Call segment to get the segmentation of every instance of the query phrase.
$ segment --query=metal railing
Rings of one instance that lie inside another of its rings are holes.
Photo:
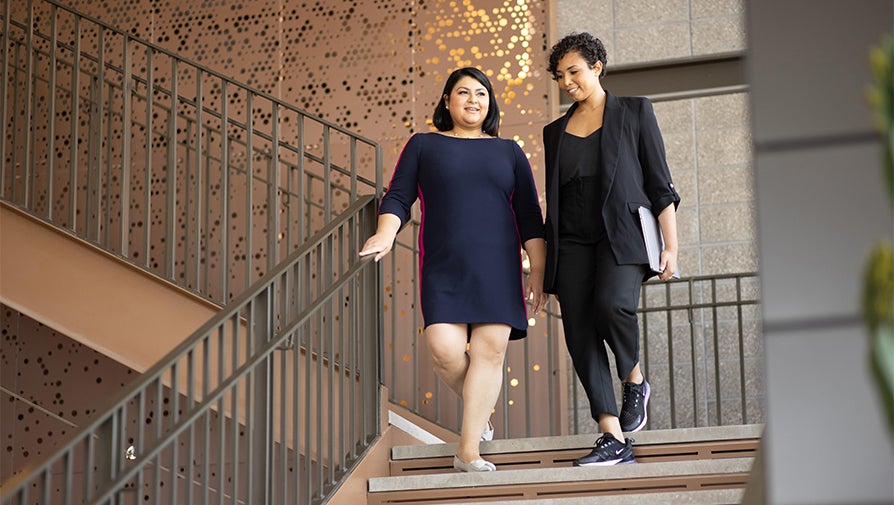
[[[122,391],[100,414],[78,430],[53,454],[36,462],[4,484],[0,505],[89,503],[94,504],[159,503],[182,504],[307,504],[323,502],[379,434],[380,349],[378,343],[381,326],[376,264],[355,254],[363,239],[375,230],[376,208],[372,195],[358,200],[175,349]]]
[[[381,195],[382,151],[377,143],[113,27],[72,10],[54,0],[30,0],[21,4],[2,0],[3,36],[0,114],[7,119],[0,123],[0,194],[4,200],[73,233],[149,271],[217,303],[226,303],[277,263],[364,192]],[[375,168],[370,179],[359,174],[360,167]]]

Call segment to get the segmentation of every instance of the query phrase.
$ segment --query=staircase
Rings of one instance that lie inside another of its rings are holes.
[[[497,465],[497,473],[465,474],[455,473],[451,466],[457,443],[393,447],[391,456],[390,476],[369,479],[367,504],[372,505],[398,504],[499,503],[554,505],[587,504],[676,504],[741,504],[763,427],[759,425],[733,426],[647,431],[636,434],[635,454],[639,465],[575,468],[570,462],[590,451],[594,435],[498,440],[482,443],[482,455]]]
[[[36,459],[0,489],[0,504],[70,503],[73,496],[89,503],[269,503],[326,503],[339,490],[362,481],[368,503],[739,503],[760,437],[760,426],[657,430],[636,435],[638,465],[609,468],[572,468],[570,462],[590,450],[593,435],[499,440],[482,445],[483,452],[501,468],[496,474],[456,474],[451,467],[456,443],[393,447],[380,443],[383,370],[382,269],[354,254],[374,228],[375,203],[371,193],[382,194],[382,150],[377,144],[117,29],[80,15],[56,0],[0,1],[4,39],[2,109],[12,122],[0,124],[0,159],[9,160],[0,169],[4,272],[0,300],[143,373],[50,455]],[[113,289],[129,289],[144,298],[129,300],[154,318],[140,323],[126,310],[108,309],[149,334],[139,336],[121,327],[90,328],[66,313],[123,301]],[[55,268],[52,278],[85,273],[87,263],[98,264],[88,283],[64,282],[67,292],[33,288],[37,270]],[[689,302],[682,308],[691,323],[693,312],[727,306],[742,313],[741,278],[735,277],[735,302],[692,303],[693,279],[688,280]],[[368,477],[351,473],[376,451],[391,452],[388,476]],[[134,73],[135,54],[155,64],[146,76]],[[391,376],[394,387],[403,382],[421,394],[418,381]],[[697,397],[693,382],[693,413],[711,404]],[[148,310],[148,297],[174,307]],[[113,270],[120,270],[119,280],[97,283]],[[100,51],[92,55],[87,40],[95,35]],[[59,110],[85,121],[59,121]],[[52,144],[55,136],[69,139],[68,149]],[[744,385],[744,358],[740,355],[737,371]],[[674,376],[668,375],[669,398],[675,395]],[[714,366],[721,366],[715,330]],[[712,421],[723,422],[719,401]],[[741,412],[743,423],[748,410],[743,392]],[[718,399],[721,375],[714,374]],[[670,426],[677,422],[671,402]],[[97,288],[87,297],[82,287]],[[171,317],[179,309],[190,316]]]

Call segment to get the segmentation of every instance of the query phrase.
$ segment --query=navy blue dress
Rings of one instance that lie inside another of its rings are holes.
[[[521,247],[528,239],[544,237],[544,225],[532,172],[526,156],[515,141],[498,138],[463,139],[432,132],[412,136],[403,149],[378,212],[396,214],[404,225],[410,217],[410,209],[418,197],[421,205],[421,228],[419,237],[421,281],[421,307],[425,326],[437,323],[502,323],[512,327],[511,339],[524,338],[527,330],[527,314],[521,268]]]

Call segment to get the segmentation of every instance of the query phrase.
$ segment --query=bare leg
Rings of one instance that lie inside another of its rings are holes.
[[[510,328],[506,325],[494,324],[473,325],[472,336],[469,350],[470,362],[463,391],[463,425],[459,447],[457,454],[461,460],[468,462],[480,457],[479,449],[480,437],[499,396],[502,383],[502,370],[509,339]]]
[[[465,324],[434,324],[427,327],[425,332],[433,363],[434,370],[442,381],[461,398],[463,394],[463,386],[469,365],[469,357],[466,351],[467,345],[467,330]]]
[[[636,384],[640,384],[645,379],[641,371],[639,362],[633,368],[629,375],[624,379],[624,382],[630,382]]]
[[[510,331],[509,326],[496,324],[477,325],[473,327],[471,343],[466,354],[466,325],[437,324],[427,327],[426,334],[436,371],[441,379],[463,397],[463,423],[457,456],[466,463],[480,458],[479,445],[480,439],[500,392],[502,380],[502,369]]]

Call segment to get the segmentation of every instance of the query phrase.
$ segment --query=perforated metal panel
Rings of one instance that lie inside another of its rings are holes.
[[[157,1],[143,0],[113,1],[71,0],[70,6],[178,53],[381,143],[385,148],[384,176],[387,182],[402,145],[413,132],[430,130],[430,118],[447,74],[458,66],[473,65],[485,70],[493,82],[503,114],[501,136],[516,139],[530,156],[538,186],[543,191],[540,130],[549,117],[546,98],[550,82],[544,70],[548,22],[546,1],[368,1]],[[529,381],[536,392],[531,401],[546,401],[546,343],[537,319],[526,360],[521,345],[510,348],[512,380],[507,398],[500,399],[504,408],[519,407],[522,396],[511,393]],[[386,322],[396,309],[399,339],[393,343],[401,367],[417,367],[428,372],[427,352],[414,346],[420,329],[413,320],[412,286],[405,281],[400,292],[386,293]],[[70,393],[95,384],[97,377],[75,376],[72,368],[53,366],[54,381],[38,386],[53,393],[36,395],[43,407],[58,414],[52,403],[58,392],[64,415],[96,408]],[[46,159],[47,149],[53,149],[58,163],[68,163],[71,154],[67,112],[59,109],[54,139],[44,129],[34,134],[35,156]],[[4,345],[4,360],[16,360],[23,353],[39,356],[53,350],[43,333],[51,330],[30,325],[24,330],[16,330],[16,336],[36,348]],[[36,430],[28,415],[14,421],[14,431],[3,430],[5,455],[15,452],[19,458],[45,450],[47,441],[16,436],[16,444],[9,443],[7,434]],[[151,210],[149,221],[135,224],[128,238],[131,250],[142,250],[140,226],[162,226],[163,205],[146,201]],[[443,395],[452,402],[453,394],[433,383],[419,384],[423,391],[402,390],[407,381],[395,386],[394,397],[412,403],[414,394]],[[230,231],[232,256],[247,255],[242,248],[247,234],[265,232],[238,225]],[[36,199],[64,216],[68,188],[61,187],[53,199],[39,192]],[[128,372],[109,363],[102,366],[103,385],[126,383]],[[170,75],[170,66],[164,58],[156,58],[151,67],[156,80],[164,84]],[[415,274],[411,256],[399,252],[398,276],[409,279]],[[81,35],[82,50],[93,53],[99,50],[99,34],[89,30]],[[190,218],[182,207],[183,216],[177,223],[182,242],[189,241]],[[121,123],[110,117],[105,126],[112,138],[122,136]],[[151,172],[147,178],[151,188],[165,184],[164,173]],[[203,95],[211,108],[220,98],[220,90],[211,88]],[[143,75],[149,70],[146,58],[135,58],[134,73]],[[175,269],[186,277],[196,258],[185,258]],[[233,221],[243,223],[244,205],[232,205]],[[60,16],[60,34],[71,33],[71,19]],[[231,268],[227,271],[236,286],[246,273]],[[229,97],[233,111],[244,107],[239,95]],[[181,76],[180,88],[187,94],[193,83]],[[89,191],[87,180],[78,180],[78,195]],[[155,260],[151,254],[162,244],[147,244],[150,266]],[[45,371],[32,368],[17,368],[30,377]],[[9,128],[6,143],[24,134]],[[218,236],[219,224],[212,223],[208,231],[210,237]],[[535,433],[545,433],[544,426],[523,426]],[[267,111],[259,111],[258,123],[270,120]],[[104,48],[110,58],[120,50],[112,45]],[[209,258],[209,269],[219,269],[218,258]],[[109,161],[120,160],[120,152],[108,151]],[[294,125],[285,125],[284,135],[294,135]],[[13,11],[24,8],[25,2],[12,2]],[[363,175],[373,178],[371,162]],[[10,366],[3,365],[4,387]],[[165,149],[160,139],[150,148]],[[4,330],[13,316],[4,316]],[[2,409],[4,427],[9,409]],[[37,93],[49,93],[44,83]],[[14,150],[9,150],[5,164],[11,160]],[[257,265],[252,274],[260,275],[262,268]],[[310,139],[306,149],[318,148]],[[73,344],[60,336],[65,348]],[[39,104],[37,114],[47,114]],[[334,205],[347,205],[345,198]],[[63,428],[52,429],[56,436]]]

